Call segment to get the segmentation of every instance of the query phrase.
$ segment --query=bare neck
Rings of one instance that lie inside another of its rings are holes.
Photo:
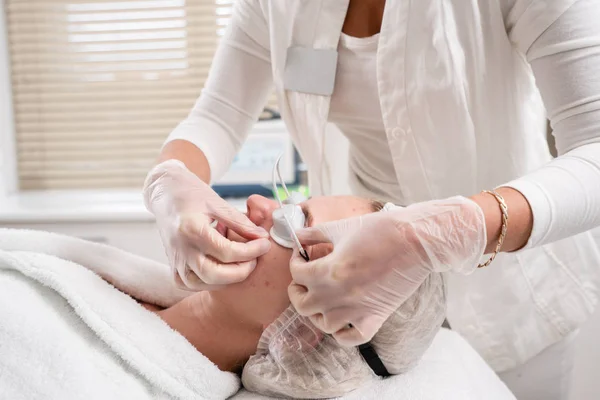
[[[262,324],[257,323],[246,316],[237,315],[225,305],[215,300],[209,292],[200,292],[183,300],[171,307],[157,313],[167,324],[186,338],[190,343],[223,371],[238,372],[252,354],[256,353],[256,347],[262,333]]]
[[[385,0],[351,0],[347,12],[342,31],[350,36],[359,37],[367,37],[372,36],[380,32],[382,23],[385,5]]]

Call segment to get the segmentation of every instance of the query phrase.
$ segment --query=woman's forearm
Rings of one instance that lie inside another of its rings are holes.
[[[529,201],[533,217],[527,215],[524,199],[519,199],[518,195],[511,196],[509,207],[509,238],[505,250],[514,250],[525,245],[533,247],[550,243],[593,229],[600,225],[600,80],[597,73],[600,67],[600,11],[597,0],[581,0],[574,3],[532,42],[526,38],[525,29],[512,36],[518,43],[520,39],[530,44],[524,48],[553,129],[558,157],[540,168],[531,168],[527,174],[502,185],[514,189]],[[529,229],[531,234],[525,243],[521,241]],[[527,220],[534,224],[527,230]],[[497,228],[497,222],[490,222],[491,226]]]
[[[270,59],[269,36],[264,18],[256,13],[255,7],[242,2],[236,2],[232,18],[214,56],[209,75],[201,95],[187,117],[170,134],[158,160],[179,159],[194,173],[207,183],[212,179],[217,179],[225,173],[244,142],[252,126],[258,119],[272,87],[272,71]],[[248,29],[248,25],[254,28],[264,23],[264,30]],[[252,31],[252,37],[247,31]]]
[[[158,161],[161,162],[171,159],[176,159],[182,161],[190,171],[197,175],[200,179],[206,183],[209,183],[211,178],[211,170],[207,159],[203,151],[193,144],[185,140],[174,140],[167,143],[162,150]]]
[[[517,190],[510,188],[499,188],[495,191],[503,197],[508,207],[509,219],[507,232],[501,251],[512,251],[517,250],[526,245],[530,235],[533,225],[533,216],[532,211],[526,198]],[[482,209],[485,216],[487,239],[486,253],[491,253],[495,250],[500,234],[502,226],[502,214],[497,201],[492,195],[485,193],[481,193],[471,197]]]
[[[592,229],[600,224],[600,84],[596,71],[600,66],[600,26],[597,22],[600,17],[600,11],[595,0],[578,1],[564,13],[528,47],[526,56],[529,61],[554,130],[559,157],[546,165],[508,183],[498,191],[506,200],[509,210],[508,233],[503,247],[503,251],[514,251],[526,245],[535,246],[548,243]],[[501,215],[493,196],[482,194],[472,197],[485,212],[488,237],[487,252],[493,251],[501,228]]]

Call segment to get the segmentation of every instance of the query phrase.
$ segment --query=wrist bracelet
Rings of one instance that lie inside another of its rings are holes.
[[[489,266],[495,258],[499,252],[502,246],[506,236],[508,225],[508,208],[504,199],[500,194],[493,190],[485,190],[481,193],[487,193],[491,195],[495,198],[499,205],[502,215],[502,223],[501,232],[499,237],[498,242],[494,251],[488,260],[484,263],[479,265],[478,268],[483,268]]]

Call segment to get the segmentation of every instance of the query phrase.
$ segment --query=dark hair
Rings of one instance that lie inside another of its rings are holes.
[[[385,203],[377,200],[371,200],[370,204],[372,212],[377,212],[381,211],[384,207]]]

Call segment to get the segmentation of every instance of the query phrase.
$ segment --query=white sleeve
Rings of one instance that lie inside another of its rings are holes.
[[[552,242],[600,226],[600,7],[597,0],[579,0],[565,11],[527,47],[531,39],[527,38],[521,44],[534,74],[552,125],[559,156],[548,164],[539,169],[505,185],[520,191],[530,203],[534,219],[533,230],[526,248]]]
[[[215,180],[224,174],[245,140],[249,131],[258,118],[265,104],[272,87],[272,75],[270,57],[268,28],[265,18],[256,2],[249,0],[237,0],[231,20],[214,56],[209,75],[201,94],[187,118],[180,123],[171,133],[164,144],[177,139],[189,141],[203,151],[208,161],[211,171],[211,180]]]

